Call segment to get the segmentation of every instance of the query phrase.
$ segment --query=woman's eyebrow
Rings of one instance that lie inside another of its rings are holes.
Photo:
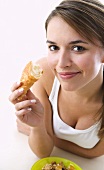
[[[46,43],[52,44],[56,44],[56,43],[49,40],[47,40]]]
[[[68,44],[75,44],[82,43],[87,44],[89,43],[81,40],[74,40],[76,41],[72,41]],[[58,44],[54,42],[52,42],[54,41],[47,40],[46,43],[53,44]]]
[[[68,44],[75,44],[82,43],[87,44],[89,43],[81,40],[74,40],[76,41],[72,41]]]

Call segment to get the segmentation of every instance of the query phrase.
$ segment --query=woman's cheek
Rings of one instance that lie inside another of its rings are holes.
[[[47,60],[49,67],[53,69],[56,67],[57,63],[57,61],[53,55],[51,56],[52,55],[48,55]]]
[[[91,62],[92,61],[88,59],[90,58],[85,57],[87,58],[85,58],[81,59],[83,58],[77,59],[76,64],[78,66],[83,70],[83,69],[91,67],[89,66],[92,65]]]

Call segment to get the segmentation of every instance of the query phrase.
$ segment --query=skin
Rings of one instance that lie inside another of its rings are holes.
[[[80,147],[75,144],[68,141],[62,140],[57,138],[53,132],[52,125],[52,110],[51,105],[48,98],[50,94],[55,75],[59,80],[61,85],[60,88],[58,100],[58,106],[59,114],[62,120],[69,125],[76,129],[84,129],[88,128],[94,124],[98,120],[100,115],[95,117],[102,105],[103,92],[102,94],[103,73],[104,49],[94,45],[90,42],[79,35],[75,30],[59,17],[53,17],[49,23],[47,30],[47,39],[48,53],[48,57],[42,59],[38,62],[45,72],[42,76],[33,86],[32,93],[29,89],[25,97],[22,101],[18,102],[17,98],[23,93],[23,90],[17,90],[22,85],[15,83],[12,87],[12,93],[8,99],[15,105],[16,115],[18,119],[17,123],[18,125],[19,131],[26,132],[29,136],[29,143],[31,148],[36,155],[41,158],[45,157],[50,155],[54,146],[54,145],[60,148],[78,155],[83,157],[92,158],[104,155],[104,140],[100,140],[98,144],[91,149],[87,149]],[[101,44],[95,40],[98,45]],[[27,131],[25,130],[27,127]]]

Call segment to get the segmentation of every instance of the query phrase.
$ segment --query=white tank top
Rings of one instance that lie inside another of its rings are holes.
[[[49,99],[51,103],[53,111],[53,129],[55,134],[58,138],[66,140],[74,143],[80,146],[80,147],[87,148],[93,148],[99,141],[100,140],[97,134],[98,134],[99,128],[100,130],[101,121],[98,121],[98,122],[87,129],[83,130],[79,130],[75,129],[64,122],[63,121],[59,116],[58,111],[57,104],[58,106],[58,94],[60,86],[60,84],[57,78],[55,78],[54,81],[51,93],[49,97]]]

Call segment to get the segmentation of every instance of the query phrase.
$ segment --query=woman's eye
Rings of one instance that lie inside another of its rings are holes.
[[[82,52],[87,49],[83,48],[85,47],[80,46],[74,46],[72,49],[73,51],[78,52]]]
[[[58,47],[54,45],[50,45],[49,47],[50,51],[54,51],[60,49]]]

